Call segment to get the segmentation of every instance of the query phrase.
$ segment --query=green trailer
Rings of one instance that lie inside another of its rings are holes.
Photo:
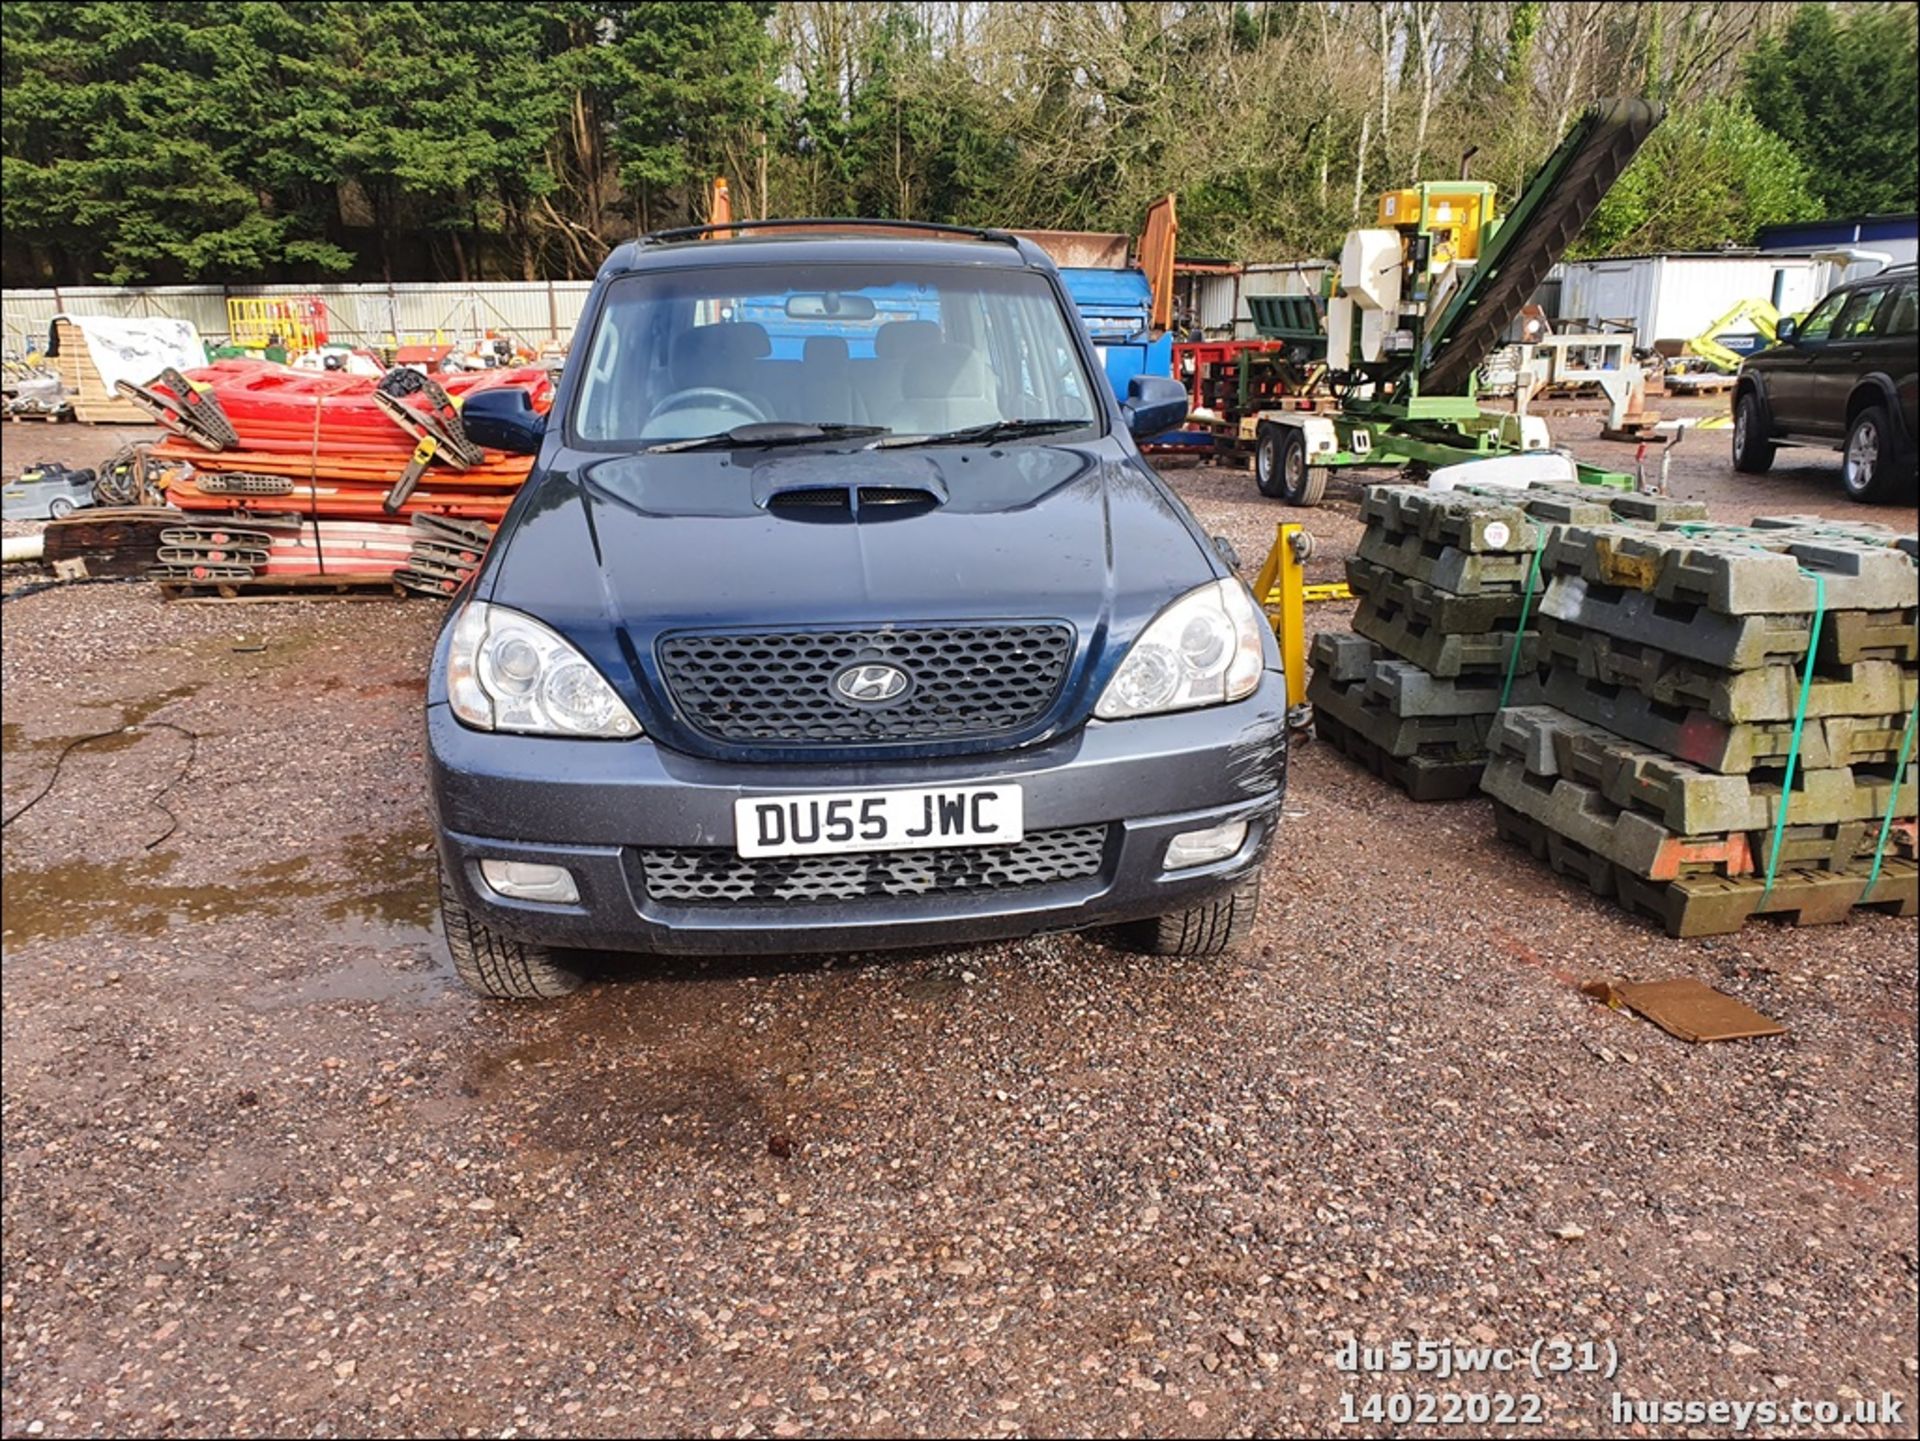
[[[1380,196],[1378,226],[1350,232],[1342,252],[1338,287],[1327,305],[1327,369],[1320,383],[1327,400],[1311,408],[1262,411],[1241,420],[1238,439],[1253,442],[1255,479],[1262,493],[1301,506],[1317,503],[1334,468],[1351,466],[1433,469],[1472,462],[1493,462],[1510,479],[1570,479],[1613,488],[1632,489],[1632,476],[1578,463],[1554,449],[1544,420],[1522,414],[1485,413],[1477,403],[1476,374],[1661,118],[1660,108],[1639,99],[1612,99],[1592,106],[1543,165],[1506,218],[1494,214],[1494,188],[1482,182],[1430,182]]]

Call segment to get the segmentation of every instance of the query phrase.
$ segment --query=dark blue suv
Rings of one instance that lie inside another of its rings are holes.
[[[1142,376],[1117,398],[1049,260],[1032,242],[1001,232],[843,222],[769,223],[653,236],[615,251],[596,278],[549,420],[529,413],[517,392],[473,398],[464,415],[474,438],[539,459],[438,641],[427,696],[428,751],[449,946],[463,980],[488,996],[554,995],[578,983],[574,952],[781,953],[959,942],[1119,924],[1128,942],[1166,955],[1219,953],[1247,937],[1286,779],[1285,688],[1274,638],[1250,595],[1134,444],[1183,420],[1186,394],[1175,380]]]

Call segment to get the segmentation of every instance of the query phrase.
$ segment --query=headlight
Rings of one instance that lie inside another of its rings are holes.
[[[466,604],[454,625],[448,652],[448,700],[457,719],[479,729],[577,737],[633,737],[642,734],[637,721],[601,674],[565,640],[543,624],[517,612],[477,601]]]
[[[1244,585],[1230,577],[1193,590],[1167,606],[1138,637],[1097,703],[1094,714],[1101,719],[1119,719],[1241,700],[1257,687],[1263,666],[1262,633],[1265,623]]]

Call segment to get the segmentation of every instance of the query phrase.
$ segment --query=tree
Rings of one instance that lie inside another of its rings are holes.
[[[1788,143],[1760,124],[1740,99],[1716,99],[1665,121],[1601,202],[1574,252],[1583,255],[1714,248],[1727,243],[1750,243],[1761,226],[1816,217],[1820,209],[1809,193],[1806,173]]]
[[[1746,239],[1760,219],[1802,213],[1797,180],[1833,209],[1910,209],[1914,203],[1914,16],[1910,6],[1811,7],[1790,17],[1779,1],[1361,0],[1299,5],[1265,0],[786,0],[749,4],[576,0],[363,3],[359,0],[14,0],[0,9],[7,282],[590,276],[611,247],[638,231],[705,219],[708,181],[729,176],[736,215],[866,214],[1025,227],[1135,231],[1152,199],[1178,194],[1185,250],[1259,260],[1329,254],[1381,190],[1454,175],[1465,151],[1509,203],[1578,113],[1598,96],[1641,92],[1669,106],[1667,129],[1604,212],[1589,244],[1715,244]],[[1661,186],[1656,166],[1701,166],[1705,187]],[[1736,91],[1789,148],[1785,166],[1747,111],[1725,108]]]
[[[772,7],[768,4],[654,2],[605,5],[610,22],[611,79],[616,101],[610,147],[642,231],[676,219],[705,219],[705,188],[714,175],[730,176],[736,213],[746,218],[765,208],[767,147],[774,116],[774,50],[766,23]]]
[[[224,7],[200,5],[20,4],[4,6],[4,54],[0,74],[5,91],[4,222],[11,237],[29,246],[44,274],[62,257],[69,272],[113,283],[250,276],[291,261],[325,272],[345,270],[354,257],[328,241],[314,214],[264,195],[260,89],[232,81],[253,53],[241,20],[228,19]]]
[[[1920,187],[1916,134],[1920,126],[1920,66],[1916,60],[1916,11],[1912,5],[1870,5],[1840,13],[1825,5],[1806,4],[1797,9],[1784,34],[1763,39],[1747,62],[1745,94],[1759,120],[1785,140],[1804,167],[1810,189],[1830,216],[1914,212]]]

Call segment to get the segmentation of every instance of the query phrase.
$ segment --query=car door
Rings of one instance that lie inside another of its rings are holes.
[[[1893,288],[1888,285],[1865,285],[1854,291],[1837,315],[1828,336],[1811,363],[1811,412],[1806,427],[1810,434],[1840,439],[1846,435],[1846,403],[1858,380],[1875,367],[1868,356],[1879,344],[1874,334],[1876,316]]]
[[[1823,352],[1835,319],[1853,292],[1844,290],[1831,293],[1812,310],[1783,348],[1766,353],[1763,370],[1767,404],[1774,432],[1808,434],[1814,409],[1814,364]]]
[[[1875,367],[1889,376],[1895,387],[1909,442],[1920,438],[1920,375],[1920,281],[1910,274],[1898,282],[1876,322],[1876,343],[1881,349],[1881,358]]]

